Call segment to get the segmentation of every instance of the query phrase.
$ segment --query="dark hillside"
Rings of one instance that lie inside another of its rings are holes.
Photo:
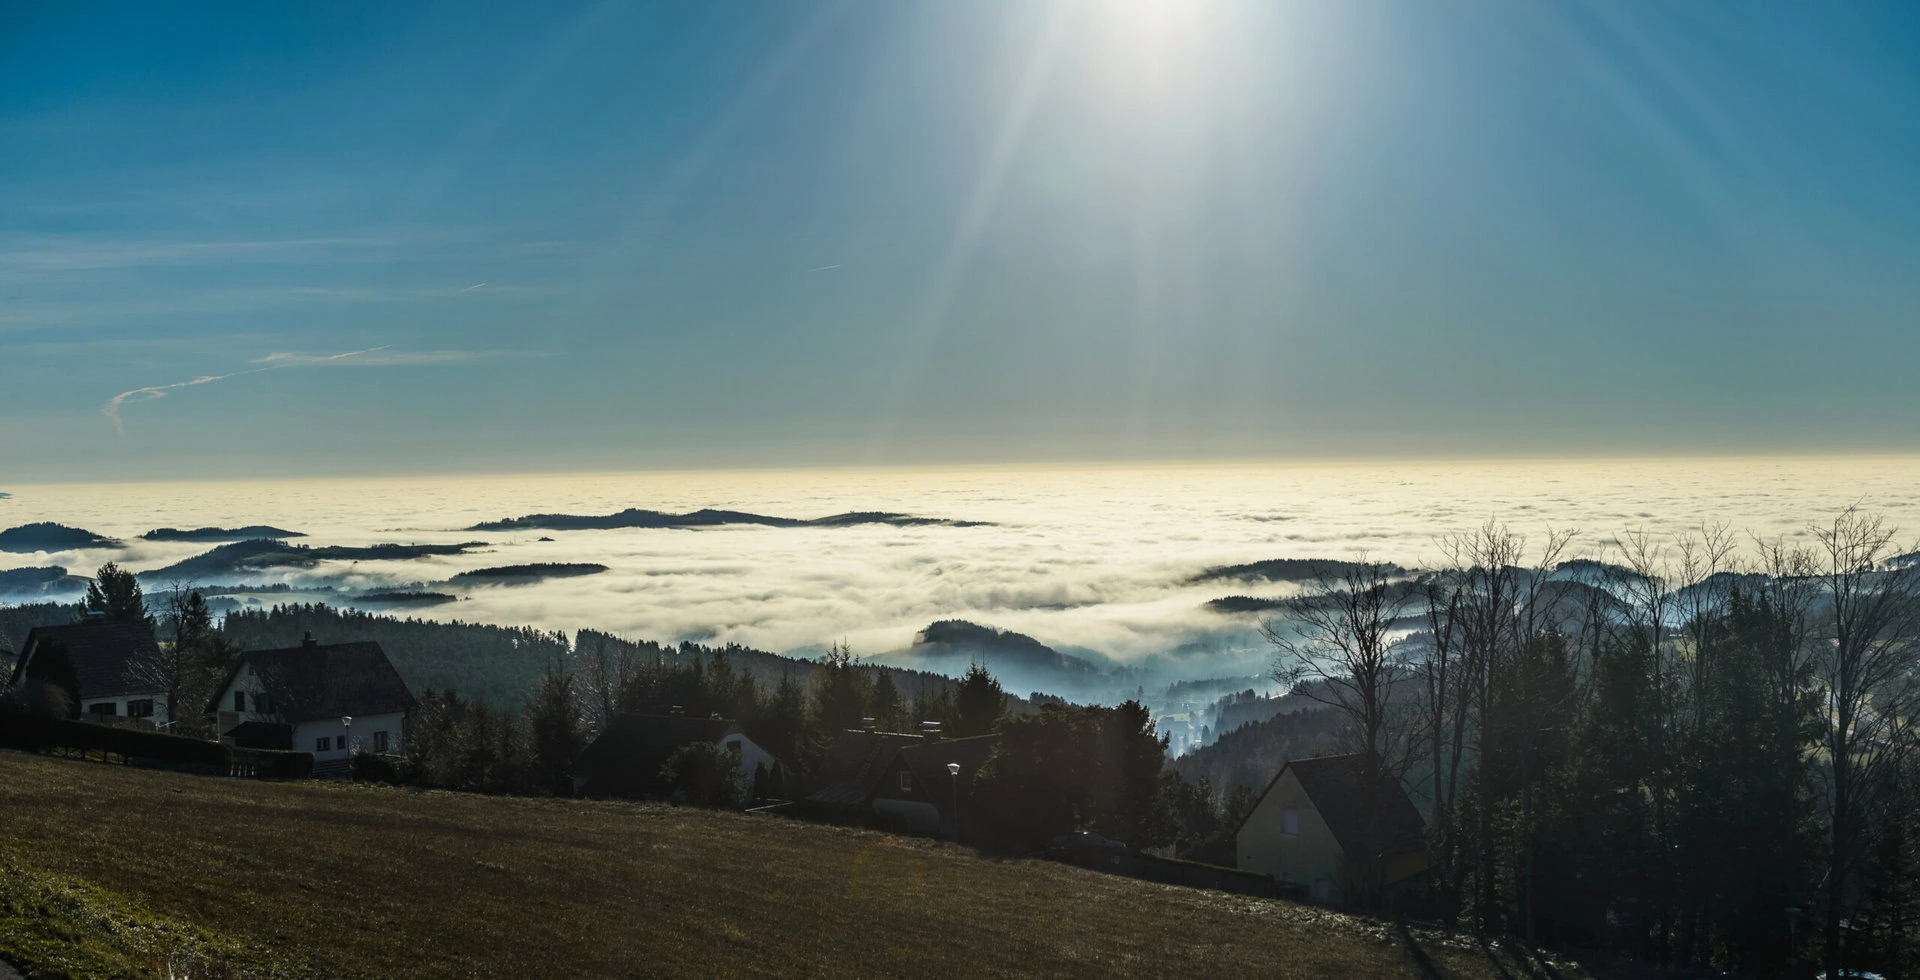
[[[1539,976],[1540,965],[1472,946],[1307,906],[1155,884],[1032,860],[988,860],[952,845],[794,821],[668,806],[509,798],[328,784],[220,780],[9,753],[0,755],[0,954],[44,975],[381,978],[691,976],[945,977],[1302,976]],[[1578,978],[1578,968],[1559,966],[1554,975]]]
[[[265,611],[245,610],[229,613],[222,622],[225,633],[245,649],[273,649],[297,645],[308,631],[324,644],[369,640],[379,643],[416,696],[427,690],[457,690],[462,696],[510,711],[519,711],[542,670],[568,648],[564,636],[524,627],[512,628],[472,623],[404,619],[319,605],[293,604]]]
[[[1226,792],[1239,785],[1262,791],[1287,761],[1342,752],[1332,734],[1338,721],[1330,709],[1318,708],[1282,714],[1229,732],[1207,746],[1174,760],[1174,768],[1189,782],[1205,778],[1219,791]]]

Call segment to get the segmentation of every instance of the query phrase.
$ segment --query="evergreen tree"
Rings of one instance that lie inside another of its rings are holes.
[[[892,732],[906,731],[905,707],[887,670],[881,669],[874,680],[871,697],[871,714],[878,730]]]
[[[816,736],[823,744],[831,742],[841,731],[858,728],[866,715],[869,698],[868,678],[844,642],[833,646],[812,672],[814,720],[818,728]]]
[[[1006,695],[1000,683],[982,666],[975,664],[970,667],[958,685],[954,697],[954,720],[952,733],[956,738],[990,734],[1006,711]]]
[[[575,679],[557,657],[542,678],[528,706],[528,723],[531,735],[534,761],[539,771],[539,782],[553,793],[569,793],[573,763],[587,744],[583,711],[575,687]]]
[[[768,699],[752,731],[755,741],[766,747],[779,759],[790,765],[800,765],[804,770],[814,757],[805,750],[807,719],[806,699],[802,690],[791,676],[783,676],[772,697]]]
[[[1165,765],[1166,738],[1156,735],[1149,711],[1137,702],[1129,701],[1117,707],[1064,707],[1048,704],[1037,714],[1008,717],[1000,728],[1000,742],[976,781],[976,797],[989,823],[1018,847],[1036,848],[1053,836],[1075,830],[1089,830],[1140,848],[1173,843],[1179,834],[1178,820],[1168,818],[1160,773]]]
[[[115,562],[108,562],[97,570],[95,578],[90,581],[82,605],[83,612],[88,615],[99,614],[109,621],[143,625],[151,634],[155,629],[157,623],[146,607],[142,590],[133,572],[122,570]]]

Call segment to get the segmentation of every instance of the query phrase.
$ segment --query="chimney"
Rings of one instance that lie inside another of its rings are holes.
[[[866,731],[873,731],[876,727],[876,719],[872,717],[863,717],[861,720],[861,728]]]
[[[922,721],[919,726],[921,735],[930,740],[938,740],[942,738],[941,722],[937,721]]]
[[[676,717],[684,715],[684,707],[681,705],[672,705],[669,710],[669,714]]]
[[[302,641],[302,648],[306,650],[312,650],[318,647],[317,641],[311,632],[309,631],[304,633]]]

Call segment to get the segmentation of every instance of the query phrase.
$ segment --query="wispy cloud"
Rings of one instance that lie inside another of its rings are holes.
[[[291,368],[347,365],[365,367],[420,366],[462,363],[506,355],[513,352],[493,350],[485,351],[447,350],[417,351],[397,351],[389,345],[331,354],[288,352],[272,353],[251,362],[255,366],[222,374],[202,376],[186,381],[137,388],[115,395],[100,410],[121,436],[126,435],[121,411],[125,405],[160,399],[172,390],[203,385],[235,377]]]
[[[343,365],[361,367],[388,366],[420,366],[465,363],[508,355],[535,356],[526,353],[501,350],[442,350],[400,351],[383,347],[365,351],[334,355],[319,355],[291,352],[282,352],[270,354],[253,362],[274,367]]]
[[[183,242],[177,241],[95,241],[83,239],[45,237],[7,240],[8,247],[0,246],[0,269],[40,272],[96,270],[211,261],[230,262],[243,258],[280,260],[291,255],[308,254],[315,250],[360,250],[398,245],[394,239],[371,237],[320,237],[272,240]]]

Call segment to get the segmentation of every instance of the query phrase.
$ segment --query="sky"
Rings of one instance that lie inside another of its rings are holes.
[[[813,3],[6,4],[0,11],[0,477],[8,481],[1044,461],[1920,451],[1920,322],[1920,8],[1904,3],[1478,3],[849,0]]]

